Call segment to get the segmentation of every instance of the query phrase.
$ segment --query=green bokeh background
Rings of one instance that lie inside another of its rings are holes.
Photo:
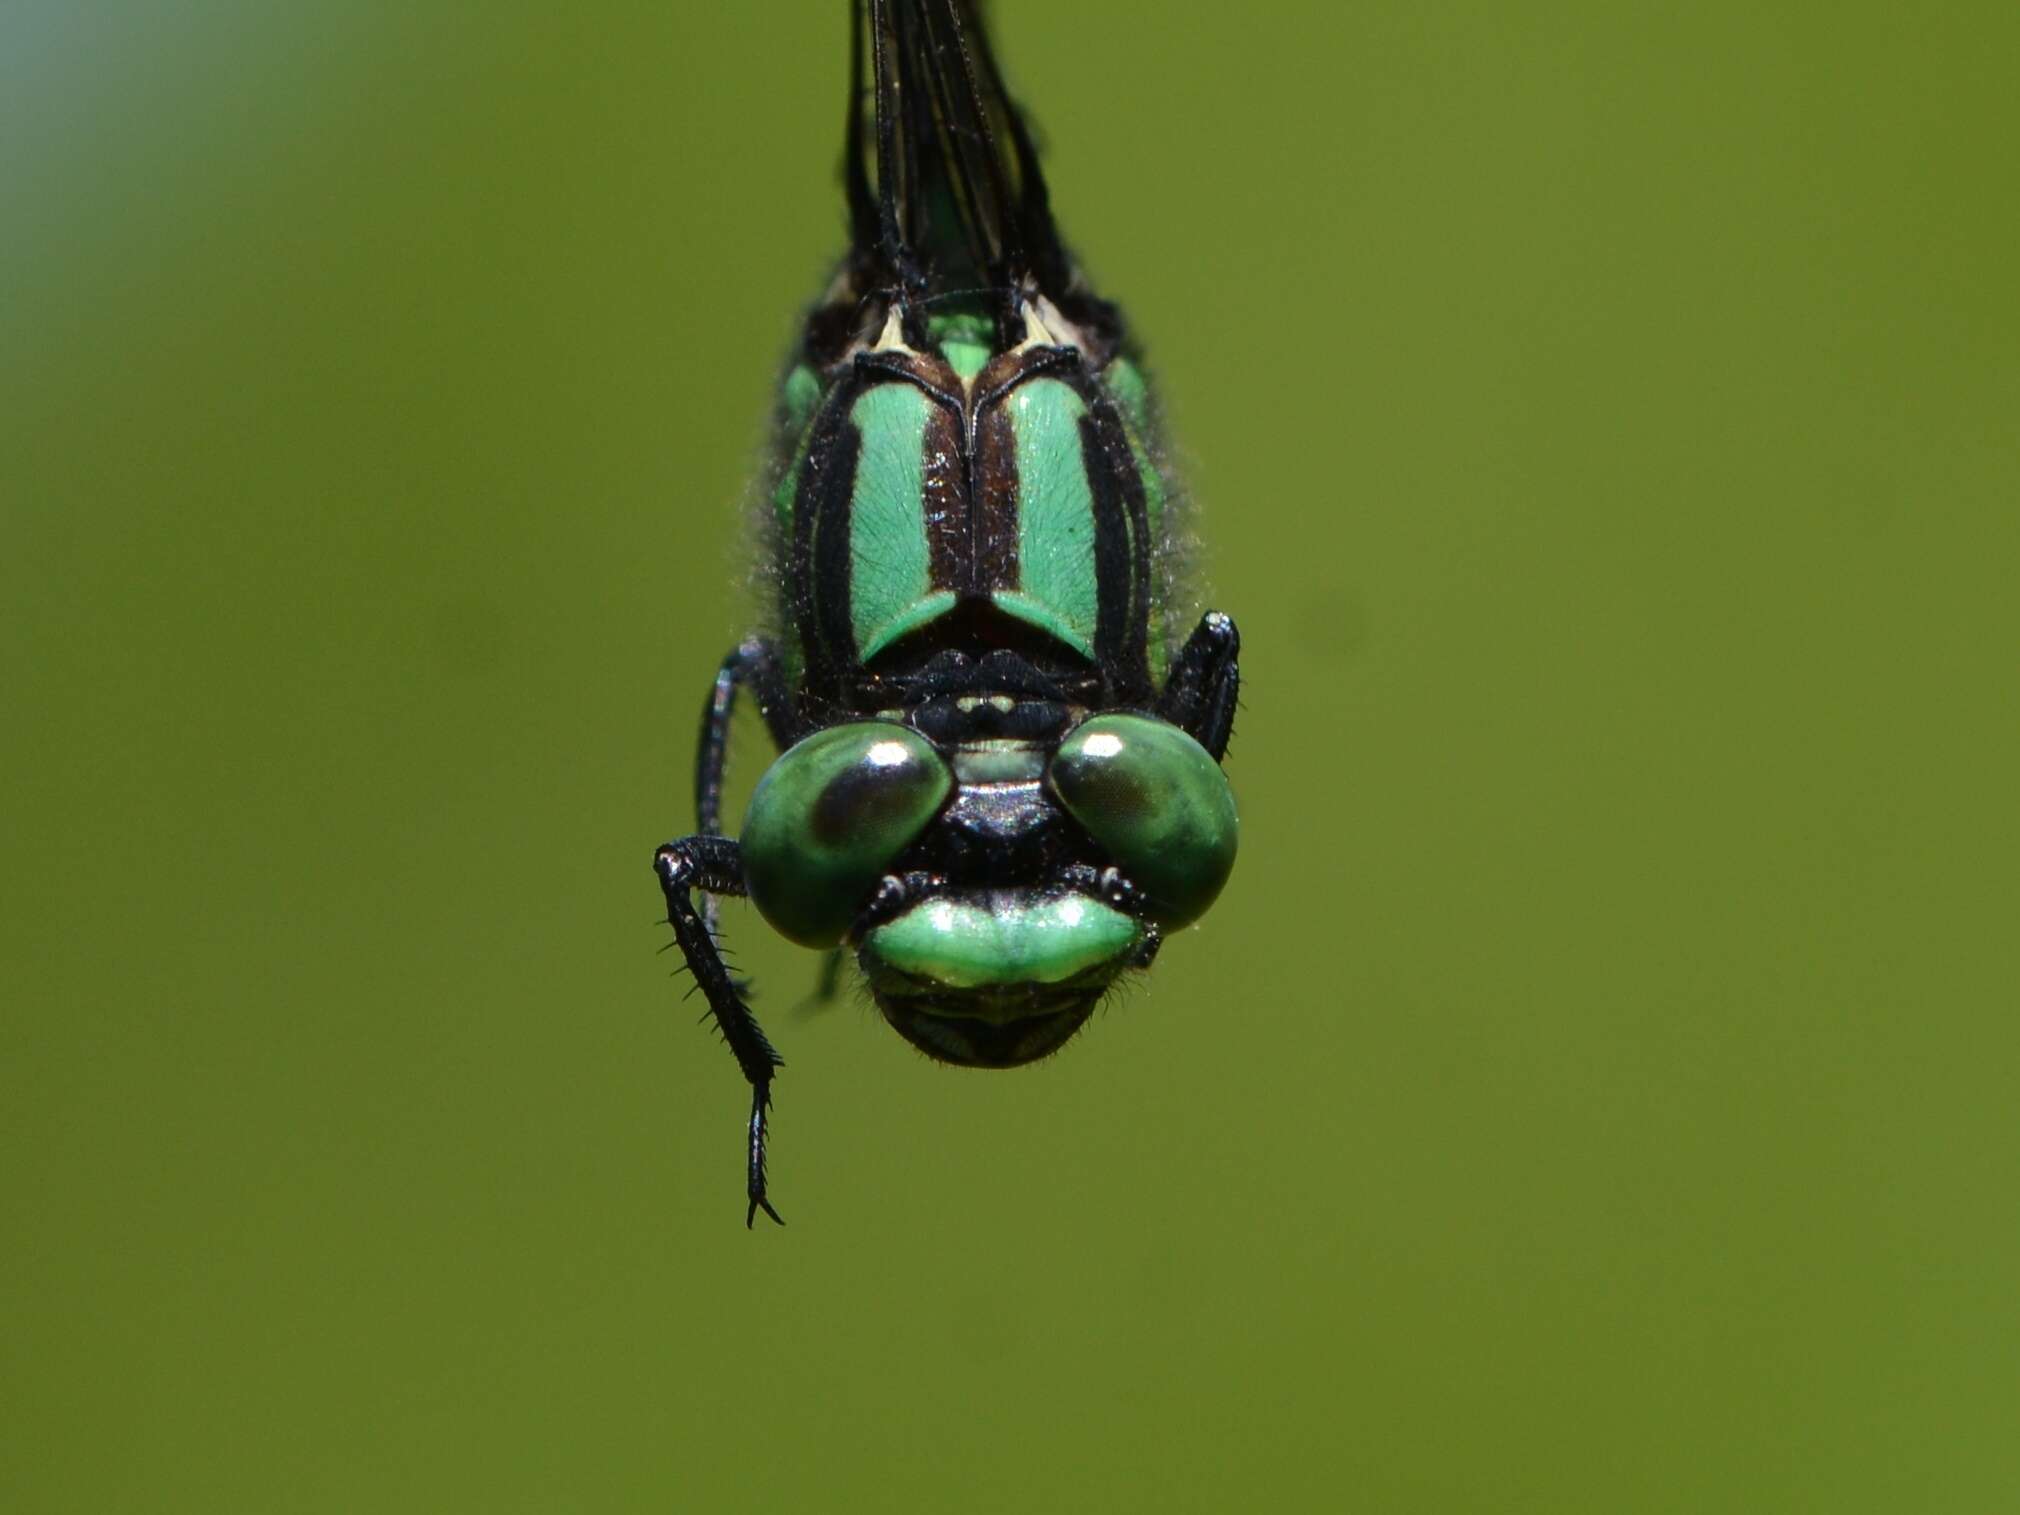
[[[857,1000],[796,1012],[816,964],[729,916],[786,1054],[773,1172],[788,1230],[741,1227],[738,1077],[666,976],[648,849],[685,826],[693,719],[706,678],[742,623],[738,509],[779,355],[838,238],[839,5],[11,2],[0,9],[0,821],[4,821],[0,1505],[11,1511],[1223,1510],[1988,1512],[2020,1503],[2020,1136],[2015,1133],[2019,409],[2012,5],[1005,2],[1002,49],[1047,135],[1061,218],[1149,343],[1209,532],[1214,597],[1244,628],[1243,859],[1221,906],[1058,1059],[1010,1076],[929,1066]]]

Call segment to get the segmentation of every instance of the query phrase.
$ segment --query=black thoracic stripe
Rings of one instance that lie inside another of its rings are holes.
[[[1131,565],[1131,593],[1128,640],[1125,644],[1125,659],[1133,677],[1141,677],[1141,695],[1146,698],[1150,691],[1148,644],[1153,607],[1151,600],[1151,544],[1147,494],[1134,450],[1119,412],[1104,390],[1098,393],[1092,408],[1100,422],[1112,469],[1119,480],[1130,523]]]
[[[837,677],[858,660],[851,615],[852,525],[854,487],[863,438],[859,429],[852,421],[837,435],[835,464],[821,493],[813,544],[811,583],[817,631],[822,645],[824,662]]]
[[[1146,697],[1148,690],[1146,604],[1143,597],[1144,573],[1138,562],[1145,535],[1145,508],[1140,485],[1120,463],[1116,447],[1128,452],[1117,418],[1105,399],[1097,398],[1079,423],[1083,462],[1091,487],[1097,584],[1096,661],[1111,683],[1111,695],[1125,700]]]
[[[838,385],[818,420],[801,467],[794,498],[788,614],[806,656],[808,686],[828,695],[854,657],[849,597],[848,556],[851,503],[862,437],[850,416],[861,385],[847,380]]]
[[[929,554],[929,582],[934,589],[966,587],[968,566],[973,560],[972,532],[969,488],[962,462],[962,419],[935,403],[928,415],[922,438],[923,514]]]
[[[974,468],[970,486],[970,512],[971,530],[967,579],[957,587],[984,591],[1016,588],[1020,581],[1019,528],[1019,497],[1014,428],[1006,405],[997,402],[978,418]]]

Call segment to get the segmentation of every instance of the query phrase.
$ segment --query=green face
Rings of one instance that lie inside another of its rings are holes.
[[[1143,919],[1170,930],[1196,920],[1212,903],[1232,869],[1238,830],[1233,798],[1218,765],[1191,737],[1165,721],[1113,713],[1082,721],[1049,755],[1042,746],[957,749],[953,768],[916,730],[884,721],[855,722],[818,732],[792,747],[764,774],[752,799],[740,842],[750,897],[774,928],[793,941],[818,948],[839,945],[897,859],[936,822],[957,783],[990,788],[1038,785],[1103,848],[1135,888]],[[1118,974],[1140,958],[1147,934],[1141,919],[1078,889],[992,882],[984,856],[981,877],[961,877],[865,934],[860,956],[876,998],[893,1025],[923,1050],[948,1062],[1001,1066],[1041,1057],[1072,1035]]]
[[[1050,898],[1006,889],[974,900],[943,897],[928,900],[874,933],[876,954],[884,963],[914,977],[954,990],[993,990],[1030,984],[1051,985],[1069,982],[1129,951],[1142,936],[1135,921],[1101,902],[1075,892]]]
[[[970,1066],[1005,1067],[1031,1061],[1056,1049],[1076,1031],[1144,938],[1141,925],[1100,901],[1077,893],[1049,895],[1032,889],[1001,889],[928,899],[867,936],[860,955],[874,995],[889,1023],[916,1046],[938,1060]]]
[[[885,1017],[919,1048],[944,1061],[1004,1067],[1046,1055],[1073,1034],[1117,975],[1140,958],[1147,931],[1137,918],[1082,892],[1026,886],[972,889],[930,897],[867,935],[860,956]],[[1070,732],[1048,760],[1033,752],[1030,774],[1103,847],[1134,886],[1145,918],[1173,930],[1203,915],[1229,876],[1236,848],[1237,820],[1231,791],[1217,764],[1190,736],[1165,722],[1138,715],[1103,715],[1087,720]]]

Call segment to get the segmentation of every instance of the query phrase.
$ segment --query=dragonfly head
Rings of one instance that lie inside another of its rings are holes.
[[[741,841],[752,902],[780,934],[809,947],[853,944],[874,998],[892,1026],[929,1056],[963,1065],[1008,1066],[1041,1058],[1068,1040],[1122,973],[1150,962],[1164,934],[1204,914],[1232,870],[1238,828],[1232,794],[1217,763],[1186,732],[1147,715],[1113,713],[1088,716],[1043,739],[982,737],[939,745],[913,727],[890,721],[855,721],[814,733],[776,760],[754,793]]]

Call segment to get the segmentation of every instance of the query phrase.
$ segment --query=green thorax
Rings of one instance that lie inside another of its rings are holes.
[[[927,323],[928,341],[960,379],[964,387],[970,386],[995,352],[995,323],[984,312],[955,310],[929,317]]]
[[[911,326],[888,316],[875,341],[859,342],[823,372],[803,363],[788,373],[781,397],[783,463],[774,497],[781,620],[797,669],[816,682],[842,679],[963,607],[980,605],[1008,637],[1036,630],[1062,650],[1111,674],[1118,689],[1143,692],[1162,679],[1166,660],[1163,607],[1170,591],[1163,480],[1154,462],[1144,381],[1126,357],[1100,362],[1034,312],[1009,342],[988,312],[951,306]]]

